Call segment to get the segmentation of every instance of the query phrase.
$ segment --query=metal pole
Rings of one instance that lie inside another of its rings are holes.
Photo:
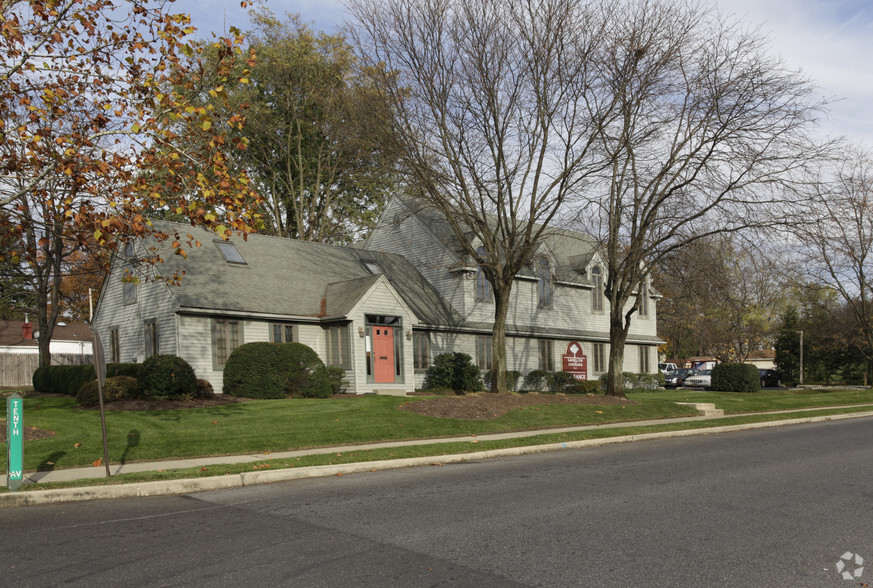
[[[800,365],[800,380],[799,384],[802,386],[804,381],[803,378],[804,371],[803,366],[803,349],[804,333],[802,330],[798,332],[800,336],[800,351],[799,355]]]

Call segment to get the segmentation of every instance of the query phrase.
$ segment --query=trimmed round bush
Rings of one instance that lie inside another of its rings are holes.
[[[729,392],[756,392],[760,390],[760,378],[758,369],[754,364],[742,363],[722,363],[717,365],[712,369],[711,386],[713,390]]]
[[[286,369],[287,385],[287,394],[296,397],[322,397],[315,394],[324,394],[320,390],[310,389],[310,381],[317,370],[326,367],[313,349],[301,343],[290,342],[280,344],[279,347],[287,354],[288,362]],[[325,374],[321,382],[314,384],[315,388],[320,388],[324,383],[332,381],[329,374]],[[341,375],[345,376],[344,369]]]
[[[326,366],[322,365],[315,369],[312,373],[306,386],[299,391],[299,396],[303,398],[327,398],[334,394],[341,393],[345,373],[345,369],[335,366]]]
[[[288,355],[279,345],[267,342],[254,342],[242,345],[233,350],[224,367],[223,380],[223,393],[240,397],[266,399],[284,398],[288,395],[287,386],[288,378],[287,373]]]
[[[174,355],[158,354],[150,357],[143,362],[140,372],[139,380],[139,393],[142,398],[154,400],[168,399],[173,400],[188,400],[194,396],[196,389],[196,378],[193,368],[183,359]]]
[[[110,402],[127,399],[133,399],[137,397],[138,393],[138,383],[136,379],[129,376],[115,376],[106,379],[103,391],[104,398],[104,402]],[[99,391],[97,379],[82,385],[76,396],[77,403],[81,406],[94,406],[99,404]]]
[[[237,347],[231,354],[224,368],[223,383],[223,392],[230,395],[249,398],[266,399],[285,398],[289,396],[302,397],[328,397],[334,387],[329,373],[322,374],[313,382],[314,374],[325,366],[313,349],[300,343],[277,344],[266,342],[254,342]]]
[[[458,393],[469,391],[479,391],[484,390],[481,374],[477,366],[473,365],[471,356],[465,353],[456,352],[437,355],[427,373],[423,389],[451,389]]]

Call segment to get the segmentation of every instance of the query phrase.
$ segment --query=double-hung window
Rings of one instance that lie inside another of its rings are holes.
[[[326,328],[327,365],[336,366],[346,368],[351,367],[349,355],[349,331],[347,323],[338,325],[332,325]]]
[[[476,357],[477,365],[480,370],[488,370],[492,369],[492,336],[488,335],[478,335],[476,339]]]
[[[213,363],[215,370],[222,370],[231,353],[234,349],[242,344],[242,338],[241,325],[239,321],[234,319],[212,319],[212,341]]]

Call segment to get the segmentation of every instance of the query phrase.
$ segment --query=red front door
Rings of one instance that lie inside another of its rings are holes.
[[[374,381],[377,383],[395,383],[394,357],[394,339],[392,327],[376,326],[372,326],[373,338],[374,362]]]

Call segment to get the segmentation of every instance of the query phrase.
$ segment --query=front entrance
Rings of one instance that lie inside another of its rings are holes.
[[[373,337],[374,369],[374,381],[377,383],[395,383],[394,348],[394,334],[393,327],[375,325],[372,327]]]

